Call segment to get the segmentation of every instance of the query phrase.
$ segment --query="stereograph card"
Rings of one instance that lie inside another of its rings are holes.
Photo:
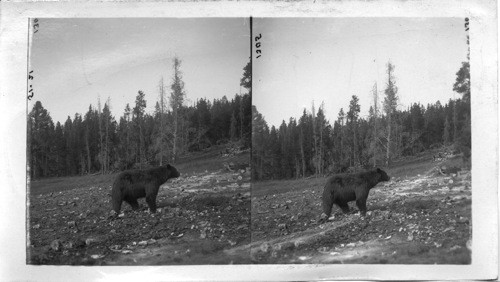
[[[0,20],[1,78],[2,147],[3,225],[2,277],[12,280],[157,280],[449,280],[498,279],[498,178],[497,7],[494,1],[448,1],[230,2],[128,2],[64,3],[60,2],[2,3]]]

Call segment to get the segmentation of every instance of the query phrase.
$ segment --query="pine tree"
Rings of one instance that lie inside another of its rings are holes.
[[[392,130],[393,126],[393,115],[396,110],[398,102],[398,98],[397,94],[398,90],[395,84],[394,71],[395,66],[390,62],[388,62],[387,67],[387,82],[385,91],[384,106],[384,112],[386,113],[387,123],[387,136],[386,159],[386,165],[388,166],[391,161]]]
[[[358,118],[360,110],[359,100],[357,96],[353,94],[351,101],[350,100],[349,110],[347,114],[347,118],[353,138],[352,151],[352,164],[355,165],[359,164],[358,147],[358,138],[357,134],[358,122]]]
[[[132,120],[138,130],[139,135],[136,141],[137,148],[138,154],[138,161],[141,169],[145,161],[145,155],[143,127],[144,115],[146,106],[145,95],[143,91],[139,90],[136,97],[135,106],[133,112]]]
[[[174,121],[173,128],[173,150],[172,155],[173,162],[175,162],[178,152],[178,142],[179,137],[178,134],[181,115],[180,113],[182,108],[185,94],[184,89],[184,83],[182,79],[182,73],[180,70],[181,61],[177,56],[173,60],[174,76],[172,79],[171,89],[170,104],[172,108],[173,117]]]

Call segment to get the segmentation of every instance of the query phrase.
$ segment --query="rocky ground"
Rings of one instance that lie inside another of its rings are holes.
[[[365,218],[359,216],[355,204],[351,203],[352,212],[344,216],[336,206],[331,220],[323,224],[317,223],[321,213],[321,193],[327,177],[313,177],[306,179],[256,182],[250,185],[250,171],[248,164],[249,152],[238,152],[238,156],[221,154],[217,151],[208,153],[204,156],[194,156],[179,167],[181,177],[167,182],[160,190],[157,201],[159,209],[153,216],[148,212],[143,199],[139,201],[143,208],[133,212],[127,204],[122,205],[123,214],[116,218],[109,217],[111,183],[116,175],[73,177],[44,180],[30,183],[29,204],[27,262],[32,264],[98,265],[252,264],[325,263],[469,264],[471,259],[471,171],[463,167],[459,158],[452,156],[434,163],[431,158],[410,160],[386,170],[392,178],[390,182],[381,183],[370,192],[367,205],[369,212]],[[196,165],[203,165],[202,169],[195,169]]]
[[[32,183],[29,198],[28,241],[27,261],[31,264],[112,265],[230,264],[235,263],[249,263],[249,251],[227,253],[225,250],[250,243],[250,168],[225,168],[222,162],[227,160],[222,159],[209,169],[202,172],[183,173],[181,168],[181,178],[169,181],[161,187],[157,200],[159,210],[153,215],[148,212],[144,199],[140,199],[141,209],[135,212],[125,203],[122,208],[123,212],[117,219],[109,216],[111,210],[110,199],[111,183],[116,175],[109,175],[108,180],[95,184],[84,185],[86,181],[79,181],[79,177],[68,178],[53,191],[48,187],[38,189],[36,182]],[[239,158],[248,160],[248,153]],[[66,185],[67,189],[59,188]],[[77,188],[75,183],[80,183]]]
[[[370,263],[417,264],[469,264],[471,256],[471,176],[468,170],[457,170],[455,165],[460,165],[460,159],[454,158],[437,163],[427,160],[407,165],[407,169],[398,168],[386,170],[392,178],[390,182],[381,183],[371,191],[367,203],[369,212],[366,218],[360,217],[354,202],[350,203],[352,212],[344,216],[338,207],[334,208],[334,217],[326,224],[319,224],[318,220],[321,213],[321,194],[326,178],[315,178],[296,180],[261,182],[253,184],[252,205],[252,243],[241,248],[251,249],[252,263]]]

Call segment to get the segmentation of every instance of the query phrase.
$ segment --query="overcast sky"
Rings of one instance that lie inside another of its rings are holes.
[[[361,116],[366,116],[372,101],[371,90],[376,81],[382,102],[387,78],[386,65],[389,60],[395,65],[394,73],[399,91],[400,105],[403,109],[414,102],[433,103],[439,100],[444,103],[450,99],[459,97],[452,89],[458,71],[467,55],[466,33],[464,27],[464,19],[460,18],[274,18],[264,19],[254,18],[254,35],[262,34],[262,56],[256,60],[254,55],[253,72],[253,103],[264,116],[269,125],[279,126],[283,119],[288,122],[290,117],[300,117],[305,106],[309,112],[313,100],[317,109],[324,100],[326,115],[331,123],[335,121],[342,106],[347,113],[352,94],[359,97],[361,108]]]
[[[169,94],[173,71],[172,60],[176,54],[182,61],[181,66],[188,102],[204,97],[211,99],[220,98],[225,95],[230,98],[241,91],[239,85],[243,72],[243,68],[249,60],[250,53],[249,38],[250,34],[249,19],[240,18],[141,19],[39,19],[40,30],[33,35],[30,62],[34,74],[33,87],[36,95],[29,106],[31,110],[34,101],[40,100],[42,104],[49,112],[54,121],[64,123],[68,115],[73,119],[75,113],[85,114],[90,104],[96,107],[99,94],[102,105],[110,96],[112,112],[117,120],[123,115],[126,102],[133,108],[138,90],[145,92],[147,111],[151,113],[158,98],[158,81],[163,76]]]

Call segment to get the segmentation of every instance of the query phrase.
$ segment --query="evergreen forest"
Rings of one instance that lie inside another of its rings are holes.
[[[252,178],[256,180],[300,178],[304,177],[365,169],[380,166],[389,166],[397,159],[416,155],[430,149],[440,148],[444,145],[454,147],[458,151],[468,150],[470,154],[471,142],[470,82],[469,62],[464,62],[456,75],[456,82],[451,86],[456,93],[460,94],[458,99],[451,99],[444,104],[439,101],[425,105],[415,103],[402,110],[399,106],[399,96],[394,65],[390,61],[386,66],[385,88],[379,91],[377,84],[373,85],[368,117],[364,118],[359,116],[361,107],[357,96],[353,95],[348,106],[340,109],[336,121],[326,121],[323,102],[317,109],[313,101],[310,109],[304,109],[299,119],[291,118],[282,121],[281,125],[269,127],[262,114],[253,105],[252,144]]]
[[[32,180],[46,177],[80,175],[92,173],[107,173],[134,168],[144,168],[169,163],[173,163],[181,157],[191,153],[204,150],[213,146],[233,142],[237,143],[241,148],[249,148],[251,144],[251,62],[244,66],[240,85],[247,90],[245,94],[237,94],[232,97],[209,100],[205,98],[199,99],[192,105],[187,106],[180,59],[176,57],[172,62],[174,72],[170,84],[166,84],[162,79],[158,82],[158,93],[148,93],[149,97],[156,97],[154,113],[146,113],[146,92],[138,91],[135,100],[127,104],[121,116],[117,117],[110,114],[111,100],[107,99],[103,105],[99,98],[96,105],[89,105],[87,113],[75,113],[72,117],[68,116],[64,124],[53,122],[49,110],[44,108],[41,101],[36,101],[28,116],[28,156],[29,174]]]

